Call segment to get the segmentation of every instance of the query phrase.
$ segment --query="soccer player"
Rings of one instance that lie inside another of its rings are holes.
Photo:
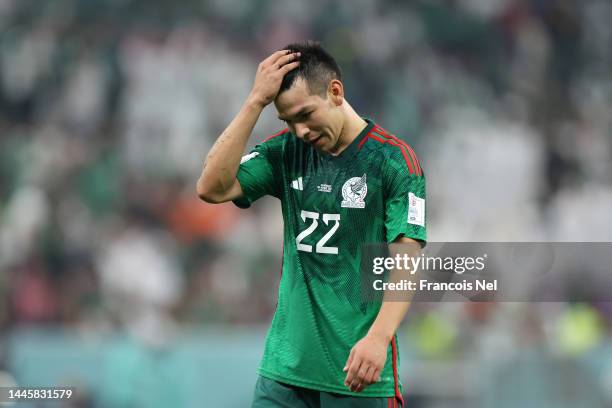
[[[317,43],[308,42],[290,45],[274,53],[259,64],[252,89],[242,108],[218,139],[209,153],[197,185],[199,198],[211,203],[231,201],[243,209],[265,194],[281,199],[284,222],[284,253],[277,307],[267,338],[252,407],[397,407],[403,404],[398,372],[399,358],[395,333],[408,308],[408,301],[364,302],[361,292],[360,275],[361,247],[367,243],[424,243],[426,239],[425,214],[425,181],[420,164],[412,148],[372,121],[358,115],[345,99],[341,72],[335,60]],[[287,128],[269,137],[243,157],[245,146],[264,107],[273,102]]]

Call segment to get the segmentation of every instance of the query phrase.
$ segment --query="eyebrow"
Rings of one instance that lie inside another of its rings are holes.
[[[306,111],[310,110],[314,108],[314,107],[309,105],[302,108],[294,115],[292,115],[288,118],[283,118],[282,116],[278,115],[278,119],[282,121],[287,121],[293,117],[298,117],[306,113]]]

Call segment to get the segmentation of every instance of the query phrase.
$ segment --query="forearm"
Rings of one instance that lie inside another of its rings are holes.
[[[368,331],[368,335],[373,335],[383,339],[387,342],[390,342],[395,334],[401,322],[409,309],[410,301],[384,301],[375,320]]]
[[[247,142],[260,115],[264,106],[260,103],[250,98],[245,103],[237,115],[222,133],[214,144],[207,156],[202,172],[197,184],[197,192],[201,196],[221,194],[228,190],[234,184],[237,172],[240,164],[240,160],[246,148]]]
[[[383,339],[388,343],[392,340],[410,305],[411,296],[405,298],[405,294],[398,295],[397,293],[386,291],[383,296],[383,301],[377,316],[369,330],[367,335],[373,335]],[[409,271],[400,271],[396,269],[390,272],[389,282],[398,282],[410,275]]]
[[[376,318],[369,330],[368,334],[375,335],[388,341],[392,339],[408,310],[413,296],[415,292],[397,292],[390,290],[386,290],[383,296],[383,302]],[[402,237],[391,246],[391,252],[397,254],[403,255],[405,254],[411,257],[415,257],[419,256],[421,249],[420,244],[411,239]],[[398,283],[404,280],[415,281],[418,271],[414,271],[409,269],[395,269],[390,272],[388,281],[394,283]]]

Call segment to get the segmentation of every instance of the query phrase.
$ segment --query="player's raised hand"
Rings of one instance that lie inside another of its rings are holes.
[[[267,105],[273,101],[279,91],[282,80],[285,74],[298,67],[300,53],[295,53],[288,50],[281,50],[272,54],[260,63],[257,70],[252,90],[251,89],[250,98],[263,106]]]
[[[387,355],[388,341],[383,338],[369,333],[352,348],[344,369],[347,374],[344,384],[353,392],[359,392],[369,385],[378,381],[385,364]]]

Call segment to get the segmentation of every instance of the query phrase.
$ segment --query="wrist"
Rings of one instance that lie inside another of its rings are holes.
[[[377,328],[371,328],[368,332],[368,336],[369,336],[387,344],[390,343],[394,335],[394,332],[390,332],[390,331]]]
[[[258,97],[255,95],[249,95],[245,103],[245,106],[252,109],[258,110],[262,110],[265,108],[266,104],[263,99]]]

